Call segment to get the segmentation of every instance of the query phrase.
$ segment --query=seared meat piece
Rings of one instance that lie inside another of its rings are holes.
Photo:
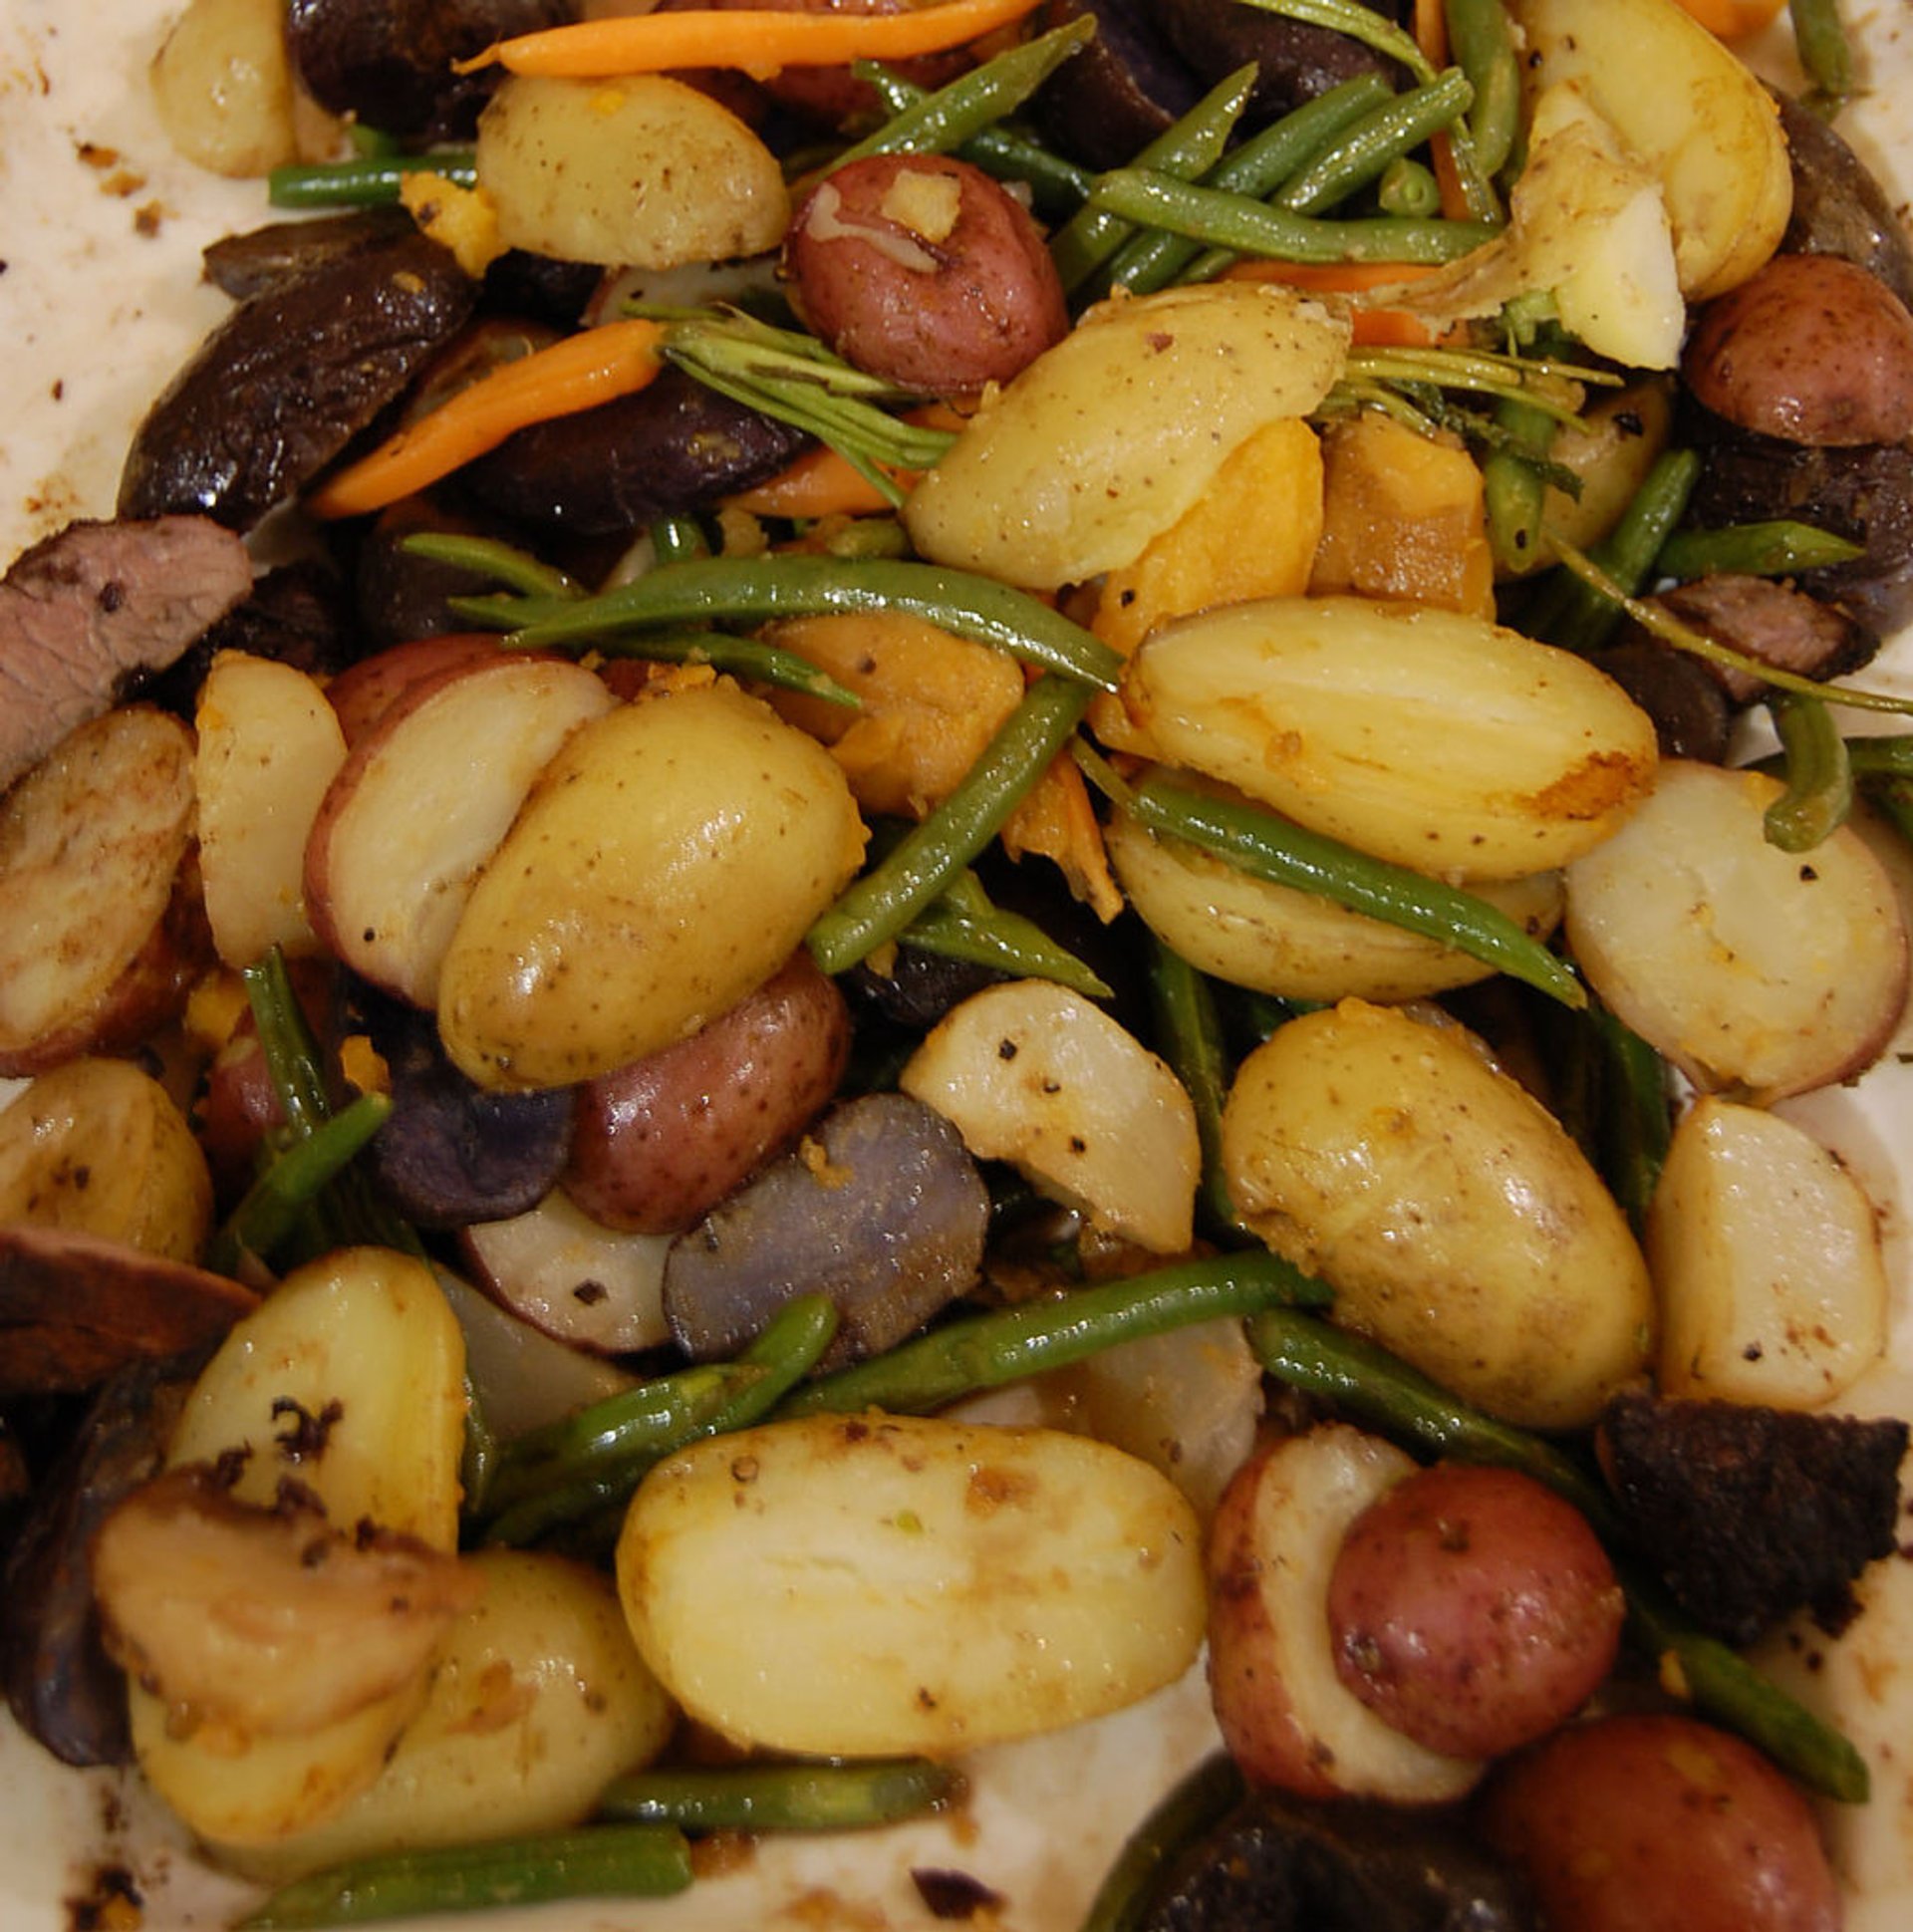
[[[1733,714],[1725,690],[1711,666],[1652,637],[1648,632],[1628,630],[1615,645],[1600,652],[1592,661],[1627,691],[1653,719],[1662,757],[1725,763],[1729,751]]]
[[[20,556],[0,583],[0,789],[4,789],[78,726],[106,713],[147,676],[173,664],[208,628],[248,595],[253,583],[250,561],[239,539],[206,518],[166,515],[149,521],[77,522]]]
[[[1831,679],[1864,666],[1877,650],[1878,640],[1852,617],[1785,584],[1754,575],[1715,574],[1668,590],[1656,600],[1678,620],[1706,636],[1774,668],[1816,680]],[[1736,705],[1750,704],[1766,687],[1751,674],[1708,666]]]
[[[1898,1472],[1910,1435],[1905,1422],[1779,1411],[1755,1405],[1673,1401],[1631,1394],[1616,1398],[1600,1422],[1602,1467],[1638,1540],[1690,1617],[1729,1643],[1744,1646],[1796,1608],[1808,1607],[1825,1626],[1835,1628],[1853,1612],[1852,1582],[1869,1562],[1894,1552],[1899,1512]]]

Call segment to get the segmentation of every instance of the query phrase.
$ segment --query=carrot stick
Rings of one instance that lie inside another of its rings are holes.
[[[627,320],[591,329],[494,369],[312,493],[307,505],[321,517],[346,517],[380,509],[433,483],[532,423],[579,412],[647,387],[659,372],[663,325],[647,320]]]
[[[725,505],[759,515],[805,520],[832,515],[878,514],[893,506],[849,460],[825,445],[804,451],[782,470],[758,484],[724,498]],[[916,424],[955,431],[963,428],[964,414],[941,402],[905,413],[905,420]],[[920,471],[880,465],[905,490],[915,487]]]
[[[788,66],[839,66],[861,59],[892,61],[956,48],[1011,24],[1033,10],[1039,0],[951,0],[893,14],[858,15],[743,9],[733,11],[706,9],[608,17],[553,28],[498,42],[471,60],[453,64],[460,74],[497,62],[514,74],[583,78],[714,67],[735,68],[760,81]]]
[[[1426,266],[1399,263],[1353,262],[1306,264],[1273,259],[1239,261],[1225,272],[1226,278],[1277,283],[1309,292],[1358,294],[1369,289],[1414,280],[1434,271]],[[1351,309],[1353,342],[1362,346],[1429,346],[1439,341],[1439,333],[1419,317],[1404,311],[1356,304]]]

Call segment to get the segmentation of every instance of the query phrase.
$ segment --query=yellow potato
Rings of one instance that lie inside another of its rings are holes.
[[[437,1018],[450,1057],[480,1085],[519,1088],[565,1084],[623,1066],[695,1031],[771,976],[857,868],[866,834],[844,776],[823,747],[729,685],[712,683],[627,705],[581,727],[536,780],[516,823],[475,882],[441,966]]]
[[[1425,606],[1383,604],[1355,598],[1291,598],[1232,606],[1164,627],[1142,644],[1124,689],[1128,710],[1167,760],[1218,778],[1309,828],[1403,866],[1478,880],[1519,878],[1558,867],[1606,838],[1647,790],[1657,757],[1653,723],[1616,684],[1584,662],[1483,619]]]
[[[423,1707],[406,1728],[380,1778],[334,1818],[286,1842],[240,1856],[241,1869],[276,1881],[327,1865],[387,1852],[547,1833],[583,1823],[607,1783],[650,1762],[669,1740],[678,1714],[634,1648],[614,1587],[600,1572],[545,1552],[490,1549],[468,1559],[485,1580],[484,1599],[452,1628]]]
[[[914,543],[923,556],[1033,588],[1054,589],[1127,565],[1207,494],[1222,464],[1240,443],[1270,421],[1307,414],[1339,376],[1348,338],[1347,324],[1316,303],[1274,286],[1235,282],[1190,287],[1100,307],[983,406],[914,491],[903,513]]]
[[[641,1652],[688,1715],[741,1744],[827,1756],[949,1755],[1061,1727],[1132,1703],[1180,1677],[1199,1651],[1205,1618],[1200,1529],[1190,1503],[1153,1467],[1098,1442],[1059,1432],[875,1415],[809,1417],[705,1441],[670,1458],[647,1477],[629,1513],[617,1555],[620,1592]]]
[[[1776,106],[1750,68],[1671,0],[1509,0],[1509,12],[1525,40],[1527,80],[1538,91],[1563,82],[1577,86],[1660,180],[1673,236],[1680,289],[1690,303],[1707,299],[1747,279],[1776,248],[1791,209],[1791,172]]]
[[[778,245],[789,222],[789,197],[777,159],[744,124],[710,97],[665,75],[599,80],[514,76],[503,82],[480,118],[476,146],[477,182],[495,205],[498,235],[506,244],[562,259],[657,268],[759,254]]]
[[[1431,1026],[1394,1009],[1348,1000],[1286,1023],[1243,1062],[1224,1108],[1223,1166],[1236,1211],[1272,1248],[1335,1288],[1334,1320],[1375,1339],[1462,1396],[1504,1420],[1547,1430],[1589,1425],[1609,1396],[1644,1371],[1652,1341],[1653,1309],[1646,1267],[1623,1215],[1563,1129],[1513,1081],[1490,1067],[1459,1029]]]
[[[189,0],[152,61],[150,76],[155,106],[169,141],[188,160],[215,173],[236,177],[262,176],[274,167],[301,158],[292,69],[286,51],[283,0]]]

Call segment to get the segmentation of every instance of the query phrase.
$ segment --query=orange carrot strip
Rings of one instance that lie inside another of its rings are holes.
[[[1684,10],[1723,41],[1731,42],[1751,36],[1766,27],[1779,13],[1786,0],[1677,0]]]
[[[725,505],[758,515],[797,519],[881,513],[891,507],[887,499],[849,461],[833,449],[821,446],[804,451],[782,470],[757,485],[725,497]],[[965,417],[946,405],[936,404],[906,413],[906,420],[916,424],[954,430],[961,429]],[[920,472],[886,467],[885,472],[907,490],[914,486]]]
[[[1413,35],[1424,56],[1437,71],[1449,65],[1449,46],[1445,0],[1415,0],[1412,27]]]
[[[320,517],[346,517],[380,509],[433,483],[530,424],[583,410],[646,388],[659,372],[663,325],[647,320],[627,320],[588,330],[494,369],[312,493],[307,505]]]
[[[896,60],[953,49],[1018,21],[1040,0],[950,0],[946,3],[882,16],[743,9],[732,11],[706,9],[602,18],[548,29],[499,42],[473,59],[453,64],[460,74],[497,62],[515,74],[584,78],[713,67],[735,68],[756,79],[769,78],[786,66],[839,66],[861,59]]]
[[[1255,260],[1235,263],[1226,272],[1227,278],[1278,283],[1306,291],[1355,294],[1376,287],[1416,280],[1434,271],[1425,265],[1366,262],[1307,264],[1273,260]],[[1356,305],[1350,309],[1354,344],[1362,346],[1429,346],[1439,341],[1439,333],[1419,317],[1404,311]]]

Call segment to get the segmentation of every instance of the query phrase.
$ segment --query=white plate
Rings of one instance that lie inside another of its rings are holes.
[[[198,278],[198,249],[208,238],[266,219],[260,188],[206,177],[171,157],[148,105],[143,73],[176,0],[7,0],[0,12],[0,563],[76,515],[110,515],[127,436],[156,389],[229,305]],[[973,1800],[953,1818],[861,1837],[763,1844],[746,1868],[703,1881],[673,1902],[573,1903],[429,1923],[434,1929],[566,1927],[568,1932],[733,1932],[785,1923],[819,1932],[909,1932],[937,1925],[909,1877],[913,1868],[958,1869],[1000,1894],[1000,1932],[1072,1932],[1127,1831],[1158,1793],[1216,1743],[1201,1680],[1191,1679],[1120,1718],[975,1759]],[[142,1895],[144,1932],[219,1927],[252,1894],[203,1868],[132,1778],[67,1772],[0,1718],[0,1932],[71,1932],[71,1900],[88,1895],[102,1865],[123,1864]],[[1876,1603],[1843,1643],[1776,1646],[1800,1695],[1845,1723],[1872,1761],[1877,1796],[1867,1811],[1828,1814],[1831,1839],[1856,1892],[1850,1932],[1902,1932],[1913,1920],[1913,1795],[1906,1743],[1913,1731],[1913,1563],[1887,1563],[1868,1579]],[[1904,1183],[1913,1174],[1911,1033],[1859,1087],[1809,1098],[1788,1109],[1850,1161],[1885,1213],[1896,1291],[1896,1366],[1871,1377],[1852,1406],[1913,1416],[1913,1341]],[[1887,175],[1913,185],[1913,130],[1902,139],[1885,105],[1895,77],[1913,81],[1913,22],[1886,5],[1864,21],[1879,93],[1841,124]],[[1867,675],[1913,690],[1913,648]],[[1783,77],[1788,55],[1776,37],[1771,59]]]

